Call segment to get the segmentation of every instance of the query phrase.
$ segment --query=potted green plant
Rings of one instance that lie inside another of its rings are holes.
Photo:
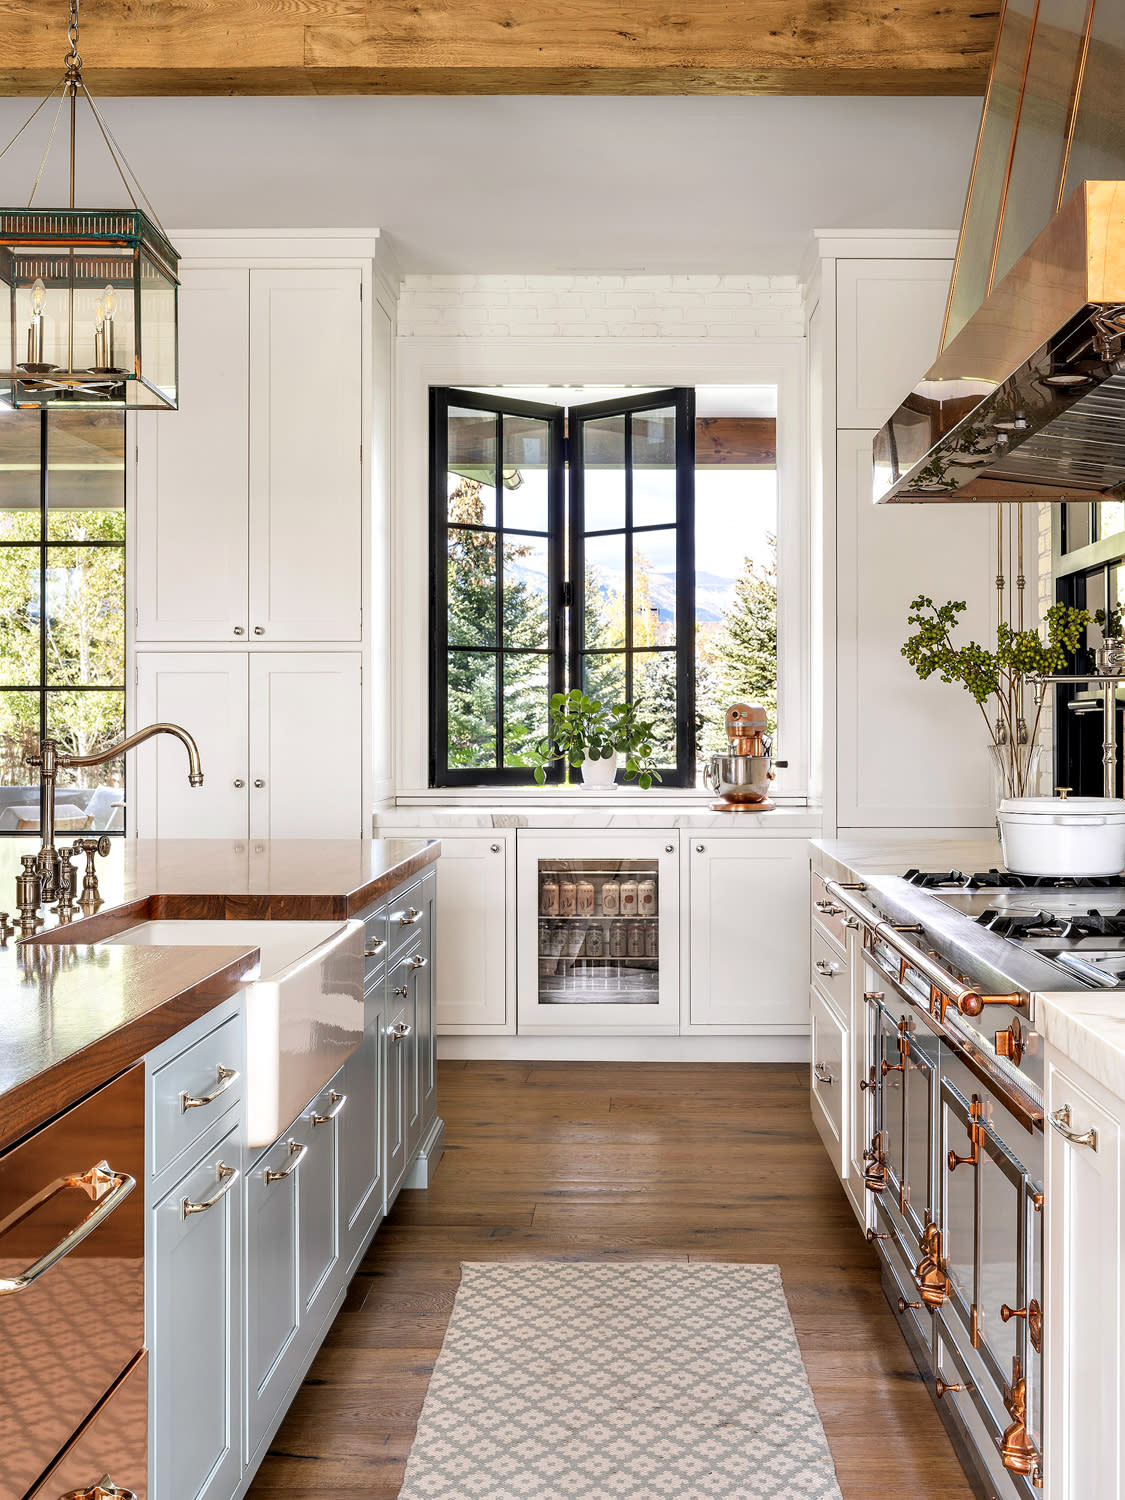
[[[587,696],[577,688],[568,692],[555,694],[550,698],[548,734],[531,752],[536,783],[545,784],[547,767],[559,761],[581,771],[585,785],[608,786],[614,784],[619,754],[625,758],[625,780],[634,780],[644,789],[661,780],[654,758],[653,723],[640,718],[632,703],[607,704]]]
[[[1045,616],[1046,640],[1036,629],[1020,631],[1005,622],[999,623],[995,648],[991,650],[972,640],[957,647],[951,638],[967,605],[965,601],[950,601],[938,607],[928,596],[913,599],[907,621],[918,628],[902,646],[902,653],[923,681],[936,673],[944,681],[961,683],[978,704],[990,735],[990,749],[997,776],[998,799],[1034,795],[1040,751],[1037,741],[1042,702],[1032,703],[1035,712],[1029,725],[1025,713],[1030,678],[1062,672],[1093,617],[1086,611],[1057,602]]]

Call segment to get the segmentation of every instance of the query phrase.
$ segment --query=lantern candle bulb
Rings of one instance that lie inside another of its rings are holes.
[[[43,364],[43,314],[46,297],[46,287],[42,278],[36,278],[31,288],[31,318],[28,334],[28,364]]]
[[[105,324],[104,366],[111,369],[115,368],[114,331],[114,323],[116,308],[116,301],[115,290],[112,284],[107,284],[104,290],[102,305]]]

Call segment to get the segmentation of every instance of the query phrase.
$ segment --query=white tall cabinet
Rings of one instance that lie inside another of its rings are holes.
[[[198,739],[206,778],[203,790],[189,790],[178,746],[160,741],[138,751],[129,827],[145,836],[357,837],[369,832],[365,813],[384,768],[371,764],[387,734],[386,672],[371,661],[385,631],[365,631],[365,600],[384,596],[388,564],[385,516],[396,284],[376,235],[194,235],[181,239],[180,411],[137,419],[136,488],[131,498],[134,725],[165,718],[182,724]]]
[[[808,273],[811,493],[822,539],[823,579],[823,766],[825,829],[985,828],[992,825],[993,811],[986,737],[977,707],[957,686],[919,680],[901,655],[910,601],[919,594],[968,601],[963,637],[989,642],[995,614],[995,507],[967,505],[874,506],[871,491],[871,444],[877,430],[932,363],[938,351],[956,236],[935,233],[898,236],[829,232],[817,238],[817,258]]]

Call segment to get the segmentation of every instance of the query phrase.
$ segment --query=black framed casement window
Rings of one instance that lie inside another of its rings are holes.
[[[575,685],[604,702],[632,701],[653,721],[664,786],[691,786],[694,780],[694,392],[675,388],[566,409],[448,387],[431,391],[430,779],[433,786],[533,784],[530,748],[546,734],[549,696]],[[553,765],[548,777],[558,783],[567,768]]]

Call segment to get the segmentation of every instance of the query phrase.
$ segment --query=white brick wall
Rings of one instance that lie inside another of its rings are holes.
[[[802,297],[797,277],[748,275],[525,276],[513,275],[470,276],[430,275],[404,278],[398,310],[398,333],[407,337],[692,339],[802,338],[804,331]]]

